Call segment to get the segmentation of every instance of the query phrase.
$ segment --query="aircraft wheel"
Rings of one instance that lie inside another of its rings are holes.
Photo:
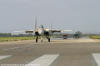
[[[38,36],[36,39],[36,44],[38,41]]]
[[[48,38],[48,42],[50,42],[50,38]]]

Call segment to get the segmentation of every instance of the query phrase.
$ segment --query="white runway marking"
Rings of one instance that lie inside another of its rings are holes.
[[[53,54],[49,55],[45,55],[41,56],[35,60],[26,65],[27,66],[49,66],[56,60],[59,55],[60,54],[51,55]]]
[[[1,60],[11,57],[11,55],[6,55],[8,56],[0,56],[0,60]]]
[[[100,66],[100,53],[94,53],[96,54],[92,54],[94,61],[94,65],[96,66]]]

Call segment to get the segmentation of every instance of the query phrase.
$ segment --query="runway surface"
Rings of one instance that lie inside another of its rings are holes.
[[[76,39],[60,40],[56,40],[56,39],[51,41],[51,43],[49,43],[46,41],[45,41],[42,43],[38,42],[40,43],[35,43],[34,40],[24,41],[12,42],[8,42],[0,43],[0,62],[1,66],[7,66],[4,64],[17,64],[17,66],[22,65],[20,64],[25,64],[25,66],[93,66],[93,63],[92,58],[91,58],[93,53],[100,53],[100,44],[99,40],[95,40],[87,38],[88,39],[84,38],[81,38],[83,39]]]

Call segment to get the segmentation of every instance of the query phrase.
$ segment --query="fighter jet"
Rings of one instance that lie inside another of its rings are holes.
[[[34,34],[36,37],[36,44],[38,41],[40,35],[41,41],[42,43],[43,41],[44,36],[46,39],[47,37],[48,42],[50,42],[50,37],[53,33],[57,32],[61,33],[66,32],[72,32],[72,30],[64,30],[54,29],[50,28],[52,29],[47,29],[43,27],[45,26],[41,25],[40,28],[37,28],[37,18],[35,18],[35,25]],[[66,34],[65,33],[65,35],[66,35]],[[64,37],[65,39],[65,36]]]

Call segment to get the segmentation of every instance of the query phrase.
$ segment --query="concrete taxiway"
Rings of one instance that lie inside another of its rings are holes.
[[[29,66],[27,65],[34,66],[93,66],[94,64],[92,54],[95,53],[100,53],[100,42],[99,40],[95,40],[87,38],[82,38],[80,39],[73,39],[63,40],[59,40],[53,39],[50,44],[46,41],[45,41],[42,43],[38,42],[40,43],[35,43],[35,41],[33,40],[25,41],[9,42],[0,43],[0,64],[3,66],[5,65],[3,64],[27,64],[24,66]],[[31,65],[32,64],[34,65]]]

